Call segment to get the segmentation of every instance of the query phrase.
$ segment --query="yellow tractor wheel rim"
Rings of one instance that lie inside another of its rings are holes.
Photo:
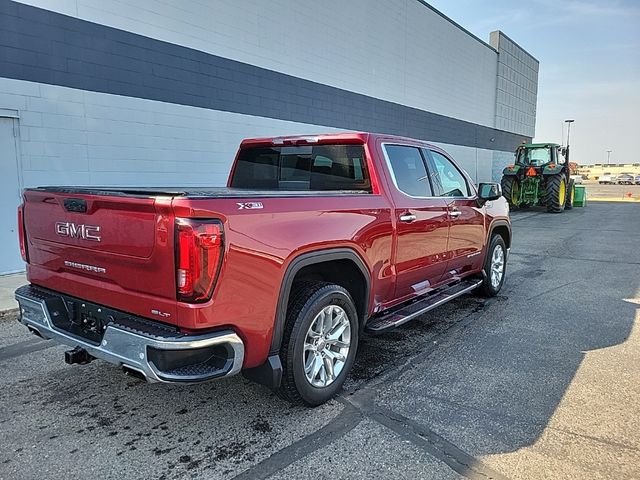
[[[517,181],[512,182],[511,197],[511,203],[515,205],[518,202],[519,198],[519,185]]]
[[[559,191],[559,201],[560,205],[564,205],[566,198],[566,184],[564,179],[562,179],[560,184]]]

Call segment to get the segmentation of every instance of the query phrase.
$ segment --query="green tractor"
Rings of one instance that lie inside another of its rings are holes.
[[[553,143],[520,144],[515,153],[515,164],[507,166],[503,171],[501,182],[503,195],[512,207],[519,208],[526,208],[532,206],[546,206],[548,212],[559,213],[572,208],[575,194],[574,181],[570,178],[569,157],[569,149]]]

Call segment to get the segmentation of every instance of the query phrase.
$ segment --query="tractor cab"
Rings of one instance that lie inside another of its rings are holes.
[[[551,164],[565,164],[565,159],[563,155],[564,148],[561,152],[560,145],[551,143],[544,144],[524,144],[518,147],[515,154],[516,159],[515,163],[524,166],[542,167]]]

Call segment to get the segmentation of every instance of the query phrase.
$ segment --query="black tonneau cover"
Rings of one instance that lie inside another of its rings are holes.
[[[299,191],[275,190],[257,190],[226,187],[193,187],[189,188],[167,187],[118,187],[64,186],[45,186],[41,187],[29,188],[25,190],[45,191],[54,193],[96,195],[136,197],[168,196],[175,197],[198,198],[202,199],[211,198],[226,198],[287,197],[331,196],[366,195],[370,192],[359,190],[338,190],[334,191],[310,190]]]

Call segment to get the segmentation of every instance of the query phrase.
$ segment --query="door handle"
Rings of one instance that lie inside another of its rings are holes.
[[[450,216],[455,219],[459,217],[462,213],[460,210],[453,210],[449,212],[449,214]]]
[[[412,214],[404,214],[399,217],[399,219],[400,221],[409,223],[414,221],[417,219],[416,215]]]

